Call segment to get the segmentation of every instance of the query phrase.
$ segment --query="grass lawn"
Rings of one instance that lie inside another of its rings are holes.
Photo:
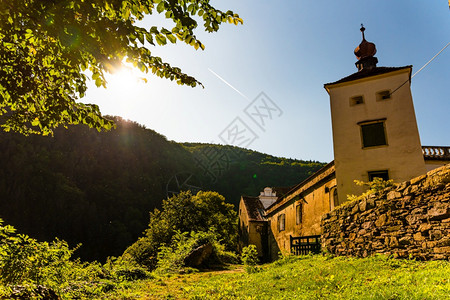
[[[254,273],[246,273],[241,266],[233,266],[233,270],[225,271],[201,272],[189,274],[166,276],[156,276],[152,279],[124,283],[103,297],[103,299],[440,299],[445,300],[450,298],[450,262],[446,261],[416,262],[418,261],[388,259],[384,257],[375,257],[362,259],[337,257],[333,258],[317,255],[318,256],[287,257],[274,263],[262,266]]]

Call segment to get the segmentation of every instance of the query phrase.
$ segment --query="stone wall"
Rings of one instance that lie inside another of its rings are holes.
[[[363,257],[379,253],[407,258],[409,257],[426,260],[445,259],[450,259],[450,164],[408,181],[387,189],[376,195],[371,195],[362,200],[345,203],[322,217],[322,249],[333,254]]]

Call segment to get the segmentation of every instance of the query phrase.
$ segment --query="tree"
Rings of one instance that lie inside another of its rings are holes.
[[[162,206],[162,210],[155,209],[150,215],[150,221],[149,226],[145,233],[145,236],[141,238],[125,251],[125,256],[130,256],[137,262],[152,268],[156,267],[157,259],[157,254],[161,246],[170,244],[171,240],[177,233],[196,232],[209,232],[212,230],[217,234],[219,241],[223,243],[228,250],[235,250],[237,234],[237,213],[233,210],[233,205],[225,202],[225,198],[216,192],[207,192],[201,191],[194,195],[189,191],[181,193],[163,201]]]
[[[179,84],[194,87],[201,82],[165,62],[151,53],[149,46],[162,46],[168,43],[176,43],[177,39],[197,49],[204,49],[204,45],[196,37],[194,33],[200,18],[206,31],[211,32],[217,31],[221,23],[227,22],[236,24],[243,23],[238,15],[230,11],[224,12],[211,6],[208,0],[0,0],[0,124],[6,132],[12,130],[25,134],[52,134],[52,129],[60,125],[75,124],[85,124],[98,129],[110,129],[114,123],[101,115],[98,106],[77,102],[86,92],[87,73],[94,80],[96,85],[106,87],[105,72],[112,72],[123,64],[124,59],[144,72],[151,72],[159,77],[174,80]],[[161,14],[173,21],[174,27],[170,30],[153,26],[148,29],[139,27],[136,22],[155,12]]]

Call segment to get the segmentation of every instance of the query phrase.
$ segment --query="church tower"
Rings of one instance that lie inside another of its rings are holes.
[[[376,52],[375,44],[367,41],[364,34],[365,28],[361,27],[362,41],[355,51],[357,72],[335,82],[324,85],[330,97],[335,165],[339,204],[345,202],[348,194],[361,194],[365,189],[355,185],[354,180],[370,181],[377,176],[386,179],[392,179],[396,182],[401,182],[425,173],[426,170],[415,115],[410,87],[412,66],[398,67],[377,67],[378,59],[374,56]]]

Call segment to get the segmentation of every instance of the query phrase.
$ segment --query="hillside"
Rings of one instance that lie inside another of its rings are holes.
[[[72,246],[82,242],[83,246],[76,253],[84,259],[93,260],[103,260],[108,256],[121,254],[126,247],[133,243],[147,226],[150,211],[160,206],[162,200],[173,192],[189,188],[193,189],[216,190],[225,196],[228,202],[238,204],[240,194],[256,195],[265,185],[280,186],[292,185],[304,179],[324,164],[319,163],[278,158],[249,150],[226,146],[199,144],[180,144],[169,141],[163,136],[134,122],[126,121],[116,117],[117,129],[109,132],[101,132],[81,126],[55,130],[55,137],[25,136],[13,133],[0,133],[0,190],[2,197],[0,204],[0,217],[20,231],[40,240],[53,240],[55,236],[65,240]],[[213,156],[221,159],[210,160]]]

